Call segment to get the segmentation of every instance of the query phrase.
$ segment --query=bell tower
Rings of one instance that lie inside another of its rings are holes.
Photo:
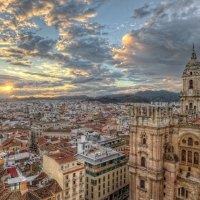
[[[198,115],[196,114],[200,113],[200,63],[197,59],[196,53],[193,44],[193,50],[192,54],[191,59],[187,64],[182,76],[183,80],[183,88],[180,94],[180,100],[181,114],[184,115]]]

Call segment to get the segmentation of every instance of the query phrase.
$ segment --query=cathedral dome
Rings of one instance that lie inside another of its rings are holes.
[[[200,68],[200,61],[196,60],[198,59],[193,60],[195,59],[190,59],[192,60],[188,62],[186,66],[187,70],[189,68]]]
[[[200,61],[197,60],[196,52],[195,51],[193,46],[193,50],[192,54],[191,59],[187,64],[185,70],[184,69],[183,75],[191,75],[191,71],[191,70],[195,70],[192,72],[193,75],[199,75],[200,71]],[[197,72],[198,70],[198,74]]]

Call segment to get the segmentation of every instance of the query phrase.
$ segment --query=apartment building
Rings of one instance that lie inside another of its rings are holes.
[[[56,130],[57,128],[57,130],[63,128],[70,127],[71,125],[72,124],[68,121],[62,120],[58,120],[60,121],[52,122],[44,122],[36,123],[31,126],[30,135],[31,148],[36,151],[37,151],[37,145],[36,145],[38,141],[37,142],[38,136],[41,136],[44,130],[46,130],[50,128],[52,128]]]
[[[85,194],[85,166],[84,162],[73,157],[67,154],[59,152],[51,155],[43,155],[43,171],[50,176],[50,177],[55,179],[61,187],[63,191],[63,199],[70,200],[84,200]]]
[[[118,152],[110,148],[101,147],[101,146],[94,145],[84,140],[84,135],[82,138],[82,142],[78,144],[78,153],[74,156],[78,159],[84,160],[86,165],[86,200],[101,200],[103,199],[108,200],[112,200],[117,199],[124,200],[128,198],[129,186],[129,175],[128,171],[127,160],[123,152]]]

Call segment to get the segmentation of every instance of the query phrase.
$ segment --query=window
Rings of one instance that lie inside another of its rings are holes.
[[[193,89],[193,80],[190,80],[189,83],[189,89]]]
[[[192,75],[192,72],[190,72],[190,75]]]
[[[188,198],[188,191],[183,187],[179,188],[178,189],[178,195],[179,197],[183,197]]]
[[[105,181],[105,175],[103,178],[103,181]]]
[[[185,188],[183,186],[181,189],[181,196],[184,197],[185,195]]]
[[[192,138],[188,138],[188,144],[189,146],[193,146],[193,139]]]
[[[57,197],[57,200],[60,200],[60,193]]]
[[[98,181],[100,185],[101,182],[101,178],[100,177]]]
[[[101,195],[99,191],[98,193],[98,197],[102,196]]]
[[[180,159],[184,162],[186,162],[186,151],[184,150],[182,150],[182,154],[181,158],[183,159]]]
[[[193,104],[191,102],[189,105],[190,110],[191,109],[193,109]]]
[[[110,179],[110,175],[108,175],[108,181]]]
[[[69,177],[70,176],[66,175],[66,179],[69,179]]]
[[[198,152],[194,152],[194,164],[198,165],[199,163],[199,153]]]
[[[145,181],[144,180],[140,180],[140,188],[145,189]]]
[[[192,163],[192,151],[188,151],[188,163]]]
[[[141,159],[141,166],[144,167],[145,167],[145,158],[143,156]]]
[[[146,138],[143,138],[142,143],[144,145],[146,145]]]

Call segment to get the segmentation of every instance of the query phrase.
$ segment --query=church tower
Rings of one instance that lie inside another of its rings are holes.
[[[192,119],[190,120],[194,120],[196,117],[199,112],[200,114],[200,63],[197,59],[196,53],[193,45],[193,50],[191,59],[187,64],[185,69],[183,73],[183,88],[180,94],[180,102],[181,114],[184,115],[193,115]]]
[[[129,200],[151,200],[149,199],[157,200],[162,200],[164,196],[163,185],[165,181],[164,176],[164,168],[163,155],[165,155],[165,145],[169,142],[170,138],[171,127],[172,121],[172,108],[167,107],[149,106],[138,106],[132,108],[131,112],[130,135],[130,152],[129,161],[130,183],[130,191]],[[173,156],[173,149],[170,149],[170,152]],[[173,176],[174,172],[171,172],[171,176]]]

